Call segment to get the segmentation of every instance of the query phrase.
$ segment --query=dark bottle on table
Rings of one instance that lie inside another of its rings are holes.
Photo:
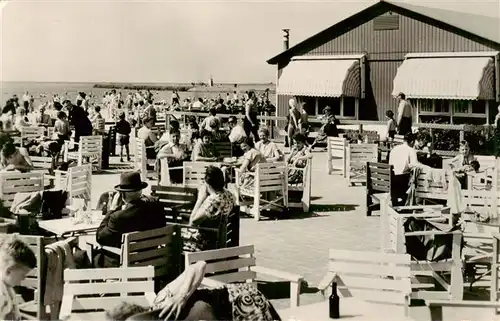
[[[340,318],[339,307],[339,301],[340,299],[337,293],[337,283],[333,281],[332,286],[332,292],[329,298],[329,317],[332,319],[338,319]]]

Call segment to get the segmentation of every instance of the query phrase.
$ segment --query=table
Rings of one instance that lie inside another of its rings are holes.
[[[96,230],[100,226],[103,216],[96,220],[95,216],[90,224],[84,222],[75,224],[72,217],[65,218],[52,220],[39,221],[38,223],[39,227],[58,236],[61,236],[69,234],[85,233],[90,232]]]

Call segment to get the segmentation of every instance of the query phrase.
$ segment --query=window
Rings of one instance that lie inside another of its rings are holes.
[[[318,108],[321,114],[322,112],[323,114],[323,109],[327,106],[331,107],[334,114],[338,116],[341,116],[341,103],[340,98],[331,98],[327,97],[329,98],[318,98]]]
[[[450,113],[449,112],[449,103],[451,103],[447,100],[435,100],[435,107],[434,112]]]
[[[374,19],[373,20],[373,28],[375,31],[390,30],[398,30],[399,28],[399,15],[390,12],[387,14],[379,16]]]
[[[420,111],[423,112],[433,112],[433,101],[429,99],[423,99],[419,101]]]
[[[453,108],[453,113],[456,114],[465,114],[469,113],[469,101],[463,100],[454,100],[453,102],[452,100]]]
[[[308,115],[312,115],[310,116],[316,115],[316,109],[315,111],[316,103],[316,98],[312,97],[300,96],[302,97],[298,97],[298,102],[299,104],[303,104],[304,109]]]
[[[475,100],[477,101],[472,101],[472,113],[477,114],[485,114],[486,112],[486,101],[482,100]]]
[[[344,111],[343,116],[348,117],[355,117],[356,115],[356,99],[351,97],[343,97],[343,99]]]

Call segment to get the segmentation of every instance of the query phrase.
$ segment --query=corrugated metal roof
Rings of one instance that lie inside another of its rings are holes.
[[[494,99],[494,62],[492,58],[488,57],[449,57],[447,58],[414,58],[406,59],[398,69],[396,77],[394,78],[393,95],[395,96],[400,92],[404,93],[409,98],[432,99],[462,99],[466,100],[487,99]]]
[[[360,68],[358,59],[325,60],[297,59],[292,59],[289,65],[284,69],[277,85],[277,93],[285,95],[307,96],[320,97],[338,97],[342,96],[355,97],[360,97]]]
[[[487,4],[491,6],[491,16],[487,16],[483,14],[476,14],[474,3],[472,1],[466,4],[470,5],[471,11],[469,12],[449,10],[432,7],[418,6],[402,2],[390,1],[381,0],[367,8],[360,11],[343,20],[295,45],[289,49],[280,53],[267,61],[270,64],[276,64],[281,61],[290,59],[293,56],[301,55],[323,43],[335,38],[352,29],[390,11],[421,21],[458,34],[496,49],[500,49],[500,4],[493,2]],[[482,3],[482,12],[487,11],[483,8],[486,4]]]

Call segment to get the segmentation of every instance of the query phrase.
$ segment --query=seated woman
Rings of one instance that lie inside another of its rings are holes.
[[[255,286],[249,283],[226,284],[218,288],[198,289],[205,275],[206,262],[201,261],[187,267],[183,273],[159,292],[155,299],[152,307],[143,307],[123,302],[118,306],[106,312],[106,320],[114,320],[185,320],[258,320],[263,321],[282,320],[273,306]]]
[[[191,158],[193,162],[199,161],[200,162],[215,162],[220,159],[220,155],[212,143],[212,135],[209,131],[201,130],[200,137],[196,143],[193,149],[192,156]]]
[[[318,135],[311,146],[313,148],[319,143],[325,143],[328,137],[338,137],[339,131],[337,127],[340,123],[336,118],[330,106],[326,106],[323,111],[324,115],[322,119],[322,125],[318,132]]]
[[[235,201],[234,197],[225,187],[225,180],[221,169],[210,165],[206,170],[205,175],[204,182],[199,189],[197,201],[191,213],[189,224],[195,226],[218,229],[222,218],[229,215],[235,205]],[[184,229],[182,232],[184,243],[184,250],[192,252],[213,249],[217,247],[218,236],[216,232],[212,231],[193,229]]]
[[[307,159],[310,154],[310,150],[306,145],[306,138],[303,134],[297,133],[293,138],[294,144],[291,151],[290,155],[287,157],[286,162],[293,167],[300,168],[304,168],[306,165]],[[288,174],[288,180],[290,184],[294,184],[301,183],[303,178],[303,171],[291,168]]]
[[[32,125],[28,122],[26,115],[26,111],[24,108],[20,107],[18,107],[16,111],[17,115],[15,117],[14,124],[14,128],[15,126],[16,130],[21,131],[23,127],[28,127]]]
[[[269,138],[270,134],[268,128],[263,127],[258,130],[259,140],[255,145],[255,148],[261,152],[266,159],[267,162],[274,162],[279,161],[283,159],[283,154],[274,142],[271,142]]]
[[[170,142],[162,147],[159,151],[157,155],[158,160],[165,158],[167,159],[168,165],[170,167],[181,167],[183,162],[188,159],[187,147],[180,143],[180,130],[171,127],[169,138],[170,136]],[[183,174],[182,169],[174,169],[169,171],[171,183],[182,183],[183,178]]]
[[[0,164],[2,171],[19,171],[23,173],[28,172],[33,168],[33,164],[29,156],[27,149],[23,148],[16,148],[11,140],[2,146],[0,158]]]
[[[242,164],[239,169],[240,175],[240,187],[247,187],[253,185],[254,179],[254,175],[248,175],[249,172],[254,172],[258,163],[266,163],[266,159],[260,151],[256,149],[254,143],[252,139],[247,137],[242,138],[240,146],[244,153],[244,154],[241,158],[241,162]]]
[[[469,144],[467,141],[461,141],[459,148],[459,154],[449,161],[448,165],[452,170],[455,174],[461,185],[462,189],[467,189],[467,173],[473,172],[477,171],[474,169],[478,166],[474,163],[474,160],[477,164],[477,160],[471,152]]]

